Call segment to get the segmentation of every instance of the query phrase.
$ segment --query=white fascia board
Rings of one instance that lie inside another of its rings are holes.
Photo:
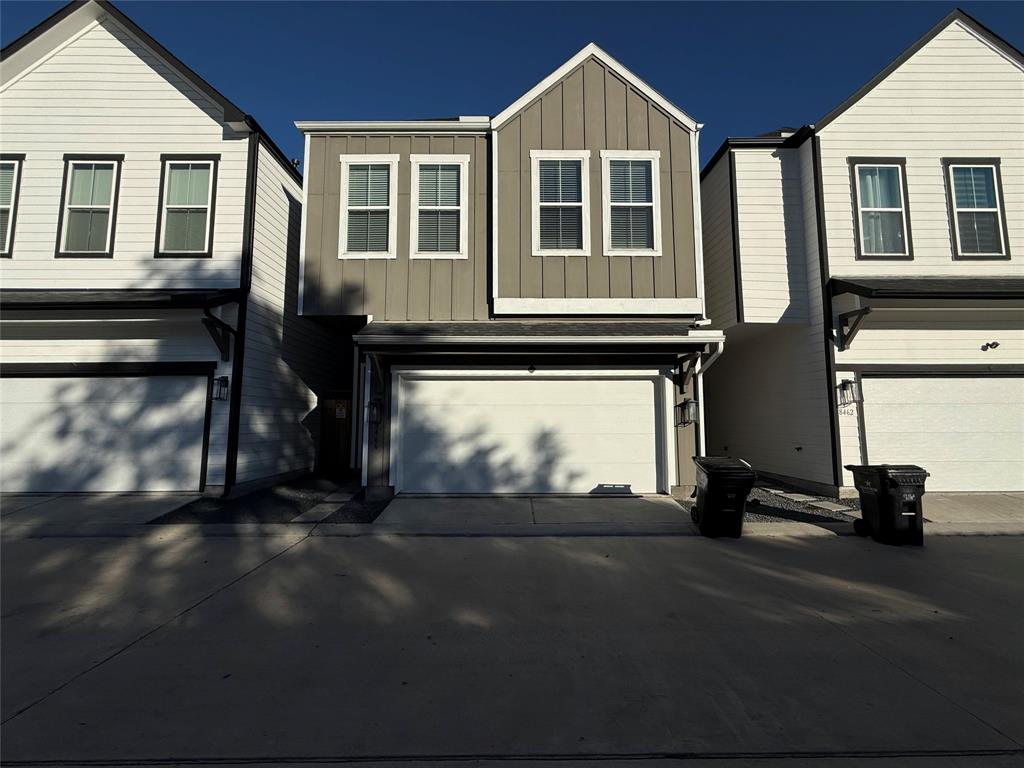
[[[308,185],[305,181],[305,175],[308,169],[310,154],[310,139],[307,134],[304,138],[304,152],[302,169],[303,173],[302,196],[302,207],[300,219],[299,256],[299,276],[298,289],[297,312],[300,316],[304,314],[304,288],[306,253],[306,237],[308,202]]]
[[[562,65],[490,121],[491,129],[496,129],[545,92],[561,79],[592,55],[611,69],[634,88],[644,94],[676,120],[693,132],[700,130],[701,125],[627,68],[594,43],[590,43]]]
[[[699,298],[595,298],[505,298],[495,297],[494,302],[494,315],[623,315],[632,316],[655,315],[703,316],[703,301]]]
[[[416,133],[428,132],[433,133],[486,133],[490,126],[489,118],[474,118],[469,119],[430,121],[296,121],[294,124],[298,130],[306,134],[317,133],[364,133],[371,132],[392,134],[405,132]]]
[[[389,334],[379,335],[366,334],[358,337],[358,344],[363,345],[446,344],[507,344],[570,345],[593,344],[622,345],[663,345],[677,347],[681,345],[701,345],[724,342],[724,335],[720,332],[696,331],[678,335],[662,336],[459,336],[424,334],[397,337]]]

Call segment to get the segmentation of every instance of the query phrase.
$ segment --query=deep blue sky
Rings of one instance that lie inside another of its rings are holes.
[[[814,122],[863,84],[956,6],[941,2],[895,3],[548,3],[138,2],[122,0],[117,5],[153,36],[243,109],[256,117],[289,156],[302,157],[301,137],[291,123],[301,119],[407,119],[497,113],[592,40],[706,126],[700,142],[703,164],[725,137],[760,133],[781,126]],[[1024,48],[1024,2],[968,2],[960,6],[1017,47]],[[5,45],[65,4],[60,2],[0,1],[0,36]]]

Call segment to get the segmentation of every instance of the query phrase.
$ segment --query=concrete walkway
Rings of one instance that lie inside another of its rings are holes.
[[[297,526],[288,534],[210,537],[190,527],[149,528],[144,535],[122,538],[29,538],[4,540],[2,555],[2,719],[0,758],[54,764],[262,765],[537,765],[645,765],[1018,766],[1024,754],[1024,617],[1019,608],[1024,579],[1021,538],[936,537],[924,549],[892,548],[854,537],[754,537],[722,542],[687,536],[516,537],[310,536]]]

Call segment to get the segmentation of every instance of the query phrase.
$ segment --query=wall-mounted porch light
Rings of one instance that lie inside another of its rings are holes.
[[[837,387],[838,399],[838,405],[842,407],[862,403],[863,399],[860,382],[852,379],[843,379]]]
[[[229,376],[222,376],[216,377],[213,382],[212,395],[212,399],[218,401],[227,401],[229,394]]]
[[[690,399],[686,399],[675,405],[675,424],[678,426],[688,426],[694,424],[698,421],[699,415],[698,403],[694,400]]]

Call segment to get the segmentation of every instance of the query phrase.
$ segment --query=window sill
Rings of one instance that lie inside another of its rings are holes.
[[[860,261],[911,261],[914,259],[913,254],[869,254],[855,253],[855,260]]]
[[[354,252],[350,253],[342,253],[338,255],[338,260],[393,260],[397,258],[395,254],[380,252]]]
[[[968,254],[954,253],[953,258],[954,261],[1006,261],[1011,259],[1010,253],[1002,254]]]
[[[443,253],[426,252],[422,253],[410,253],[409,260],[468,260],[468,254],[464,253],[447,252]]]
[[[535,257],[556,256],[560,257],[567,256],[581,256],[586,257],[590,256],[590,252],[587,250],[573,249],[552,249],[550,250],[534,250],[531,254]]]
[[[202,252],[170,252],[160,251],[154,253],[154,258],[162,259],[179,258],[191,259],[204,258],[212,258],[212,253],[208,251]]]
[[[639,256],[658,257],[662,256],[661,250],[643,249],[614,249],[605,251],[604,255],[609,257],[624,256],[630,257]]]

